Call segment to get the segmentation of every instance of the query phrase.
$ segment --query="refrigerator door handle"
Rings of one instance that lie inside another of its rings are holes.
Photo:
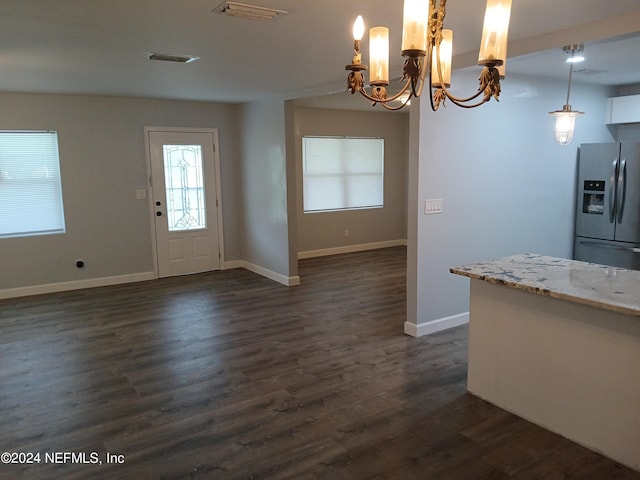
[[[618,162],[618,158],[613,159],[611,175],[609,186],[609,204],[610,222],[613,223],[615,222],[616,212],[616,191],[615,187],[616,183],[616,178]]]
[[[618,176],[618,183],[616,192],[617,196],[616,202],[617,208],[618,223],[621,223],[623,214],[626,195],[626,159],[622,159],[620,163],[619,171]]]
[[[581,246],[582,245],[610,249],[620,250],[630,252],[636,253],[640,253],[640,248],[635,248],[601,243],[593,241],[580,241]]]

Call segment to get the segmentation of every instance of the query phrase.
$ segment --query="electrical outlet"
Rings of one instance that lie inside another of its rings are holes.
[[[426,215],[442,213],[443,209],[443,199],[426,199],[425,202],[425,213]]]

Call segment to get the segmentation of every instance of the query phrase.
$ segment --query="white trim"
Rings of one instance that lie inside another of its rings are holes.
[[[238,261],[242,263],[242,267],[250,271],[258,274],[282,284],[288,286],[295,286],[300,285],[300,276],[288,277],[278,273],[257,265],[251,263],[246,261]]]
[[[234,260],[232,261],[223,262],[222,268],[223,270],[239,268],[243,268],[250,271],[287,286],[296,286],[300,285],[300,276],[288,277],[260,266],[251,263],[244,260]]]
[[[155,272],[143,272],[141,273],[131,274],[65,282],[37,285],[0,290],[0,299],[4,299],[59,292],[82,289],[145,281],[158,279]]]
[[[35,295],[107,286],[153,280],[158,280],[157,272],[152,271],[138,273],[73,281],[12,288],[0,290],[0,300]],[[287,286],[295,286],[300,285],[300,276],[288,277],[243,260],[221,261],[221,270],[225,270],[237,268],[243,268],[250,271]]]
[[[240,260],[231,260],[229,261],[223,261],[221,264],[221,270],[235,269],[238,268],[244,268],[244,261]]]
[[[371,250],[391,247],[400,246],[407,246],[407,239],[398,239],[394,240],[353,245],[323,249],[313,250],[298,252],[298,259],[302,259],[325,256]]]
[[[448,329],[469,323],[469,312],[465,312],[460,314],[421,323],[417,325],[413,323],[407,322],[404,323],[404,333],[411,336],[418,337],[431,334]]]
[[[144,126],[144,134],[145,152],[147,172],[147,186],[148,212],[151,219],[150,222],[151,235],[152,259],[155,278],[159,278],[158,258],[157,257],[157,240],[154,213],[153,192],[152,177],[150,135],[150,131],[156,131],[156,127],[150,127]]]
[[[219,136],[217,128],[213,128],[212,130],[214,141],[214,166],[216,198],[217,221],[219,264],[220,268],[224,262],[225,254],[224,235],[223,206],[220,156],[219,152],[220,148]]]

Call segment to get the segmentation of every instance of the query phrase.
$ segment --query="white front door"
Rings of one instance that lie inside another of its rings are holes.
[[[219,269],[221,260],[220,249],[221,244],[219,222],[220,214],[217,188],[219,184],[219,163],[217,157],[217,131],[155,131],[148,128],[148,150],[150,159],[153,208],[152,212],[155,230],[158,276],[163,277],[201,272]]]

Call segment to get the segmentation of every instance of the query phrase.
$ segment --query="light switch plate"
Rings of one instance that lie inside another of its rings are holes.
[[[437,214],[442,213],[443,209],[443,199],[426,199],[425,202],[425,215],[433,214]]]

